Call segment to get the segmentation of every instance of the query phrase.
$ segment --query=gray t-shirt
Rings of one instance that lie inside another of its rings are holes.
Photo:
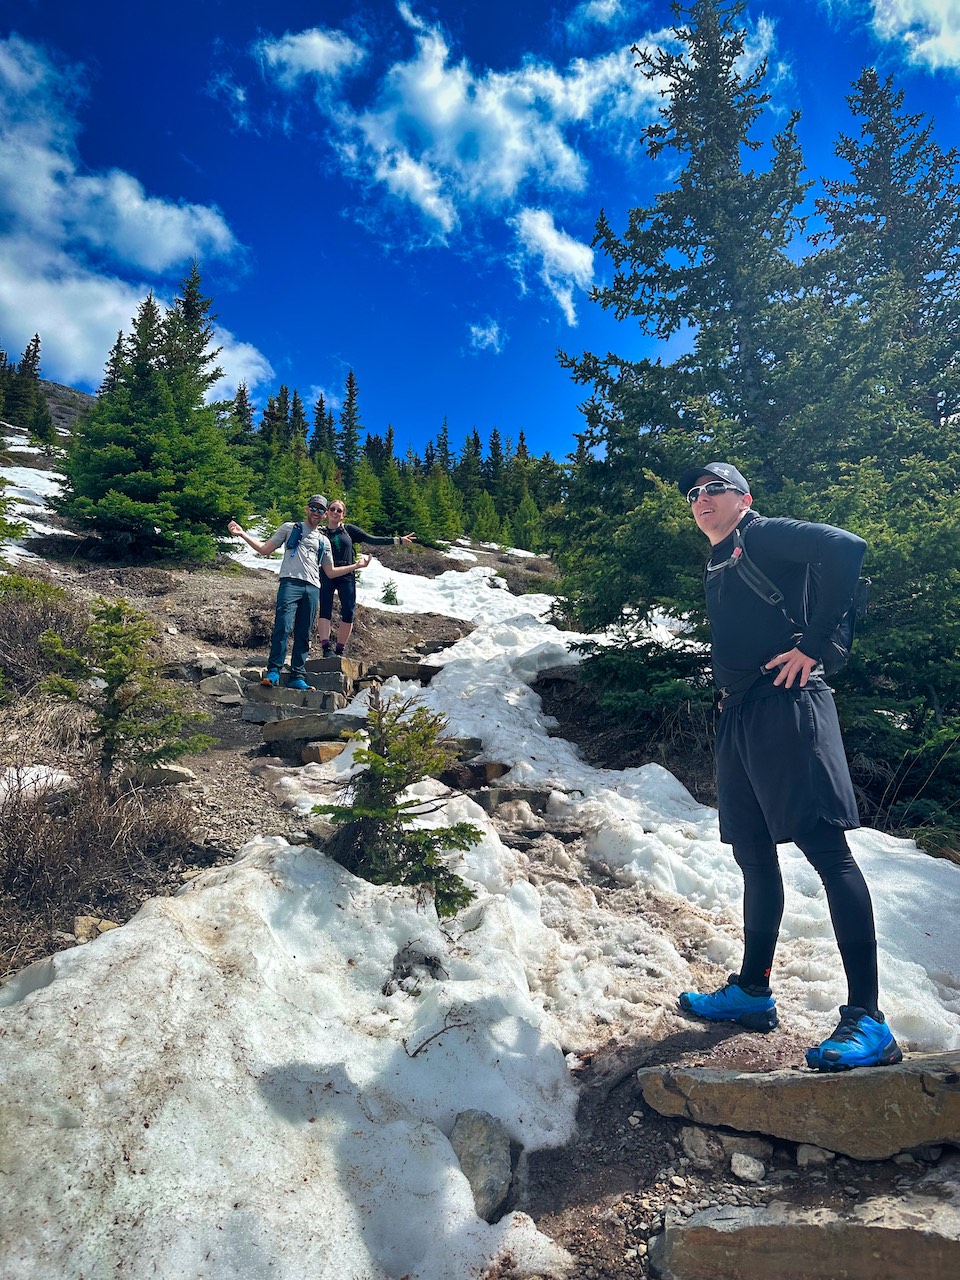
[[[279,576],[304,581],[319,587],[321,562],[329,567],[334,567],[330,543],[320,527],[312,530],[307,523],[303,522],[302,535],[293,551],[285,549]],[[269,540],[278,546],[285,544],[295,524],[292,520],[282,523]]]

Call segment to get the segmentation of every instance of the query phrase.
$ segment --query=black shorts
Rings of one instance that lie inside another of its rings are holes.
[[[773,839],[774,844],[794,840],[821,820],[845,830],[861,825],[844,750],[832,691],[824,686],[812,689],[782,689],[720,712],[716,743],[720,838],[725,844],[744,844]]]
[[[341,622],[352,623],[355,615],[356,601],[356,577],[352,573],[333,579],[321,574],[320,591],[319,617],[331,621],[335,591],[339,597]]]

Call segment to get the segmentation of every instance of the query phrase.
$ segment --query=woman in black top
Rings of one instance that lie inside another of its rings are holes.
[[[329,656],[331,649],[331,627],[334,592],[339,593],[341,617],[335,649],[336,655],[342,655],[352,630],[356,604],[356,584],[353,574],[336,579],[322,578],[318,622],[318,633],[324,657]],[[416,540],[416,535],[412,532],[400,537],[377,537],[366,532],[356,525],[344,523],[345,500],[333,500],[327,511],[327,536],[332,550],[334,566],[348,565],[354,561],[353,543],[357,542],[375,545],[408,544]]]

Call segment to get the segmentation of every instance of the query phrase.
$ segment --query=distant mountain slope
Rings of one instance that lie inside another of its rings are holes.
[[[61,384],[41,379],[40,385],[57,428],[66,431],[70,431],[77,417],[93,406],[96,400],[95,396]]]

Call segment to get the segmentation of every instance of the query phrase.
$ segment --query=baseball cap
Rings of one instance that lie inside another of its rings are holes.
[[[318,505],[323,507],[325,512],[327,508],[327,501],[326,497],[320,494],[315,494],[307,499],[307,505]]]
[[[741,492],[747,495],[750,491],[749,484],[739,470],[731,464],[725,462],[716,461],[705,464],[687,468],[680,477],[678,484],[680,490],[685,496],[696,483],[701,475],[712,475],[734,486]]]

